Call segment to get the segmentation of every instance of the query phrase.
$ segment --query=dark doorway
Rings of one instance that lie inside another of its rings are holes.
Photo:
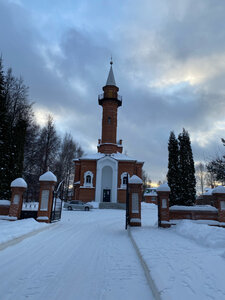
[[[104,189],[103,192],[103,202],[110,202],[111,190],[109,189]]]

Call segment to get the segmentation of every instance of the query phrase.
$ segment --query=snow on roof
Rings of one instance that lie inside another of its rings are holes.
[[[116,84],[113,72],[112,65],[111,65],[107,80],[106,85],[106,86],[109,85],[116,86]]]
[[[124,154],[118,152],[116,153],[112,153],[111,156],[117,160],[124,161],[136,161],[136,159],[134,159]]]
[[[57,177],[50,171],[48,171],[39,177],[39,181],[50,181],[57,182]]]
[[[106,155],[102,153],[97,153],[93,154],[87,155],[80,157],[80,160],[97,160],[104,157]]]
[[[124,154],[122,154],[118,152],[117,153],[107,154],[102,153],[98,153],[87,155],[81,157],[80,160],[97,160],[102,158],[106,156],[108,156],[115,159],[119,161],[136,161],[136,159],[134,159]]]
[[[129,184],[142,184],[143,182],[141,178],[136,175],[133,175],[129,180]]]
[[[225,194],[225,187],[221,185],[219,186],[214,189],[213,188],[212,194]]]
[[[170,188],[167,183],[163,183],[165,184],[161,184],[156,190],[157,192],[161,192],[165,191],[166,192],[170,192]]]
[[[212,195],[213,189],[211,188],[206,188],[204,193],[202,194],[205,195]]]
[[[11,182],[11,187],[18,187],[27,188],[27,184],[23,178],[18,178],[14,180]]]

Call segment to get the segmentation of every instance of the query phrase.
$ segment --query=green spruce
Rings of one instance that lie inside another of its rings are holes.
[[[175,132],[171,132],[170,135],[168,145],[168,151],[169,155],[168,164],[168,171],[167,176],[168,184],[171,190],[170,197],[170,205],[175,205],[179,204],[179,188],[180,184],[179,167],[179,163],[178,165],[179,159],[179,153],[178,142],[174,133]]]

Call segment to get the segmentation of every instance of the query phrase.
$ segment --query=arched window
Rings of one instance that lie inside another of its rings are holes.
[[[93,187],[93,173],[90,171],[86,171],[84,174],[84,187]]]
[[[88,175],[86,177],[86,183],[89,183],[90,185],[91,181],[91,177],[92,176]]]
[[[123,189],[126,189],[127,185],[127,172],[123,172],[121,175],[121,187],[119,188]],[[130,176],[128,173],[128,181],[130,177]]]

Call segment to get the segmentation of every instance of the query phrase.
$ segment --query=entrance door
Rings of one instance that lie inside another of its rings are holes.
[[[110,202],[110,198],[111,190],[109,189],[103,189],[103,202]]]

